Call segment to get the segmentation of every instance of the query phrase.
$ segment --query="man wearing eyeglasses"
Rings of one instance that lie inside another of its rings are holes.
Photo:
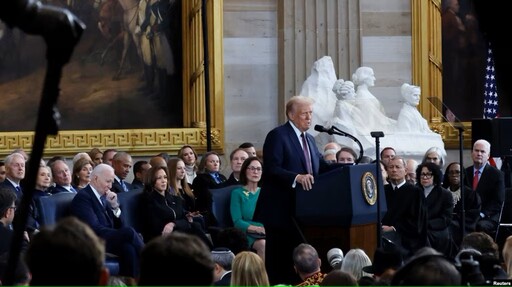
[[[387,207],[387,211],[382,220],[382,226],[383,236],[397,245],[402,247],[406,257],[411,256],[414,252],[427,244],[426,223],[426,215],[425,201],[423,193],[419,188],[411,184],[406,181],[406,163],[404,159],[398,155],[388,160],[387,171],[389,184],[385,186],[385,191]]]

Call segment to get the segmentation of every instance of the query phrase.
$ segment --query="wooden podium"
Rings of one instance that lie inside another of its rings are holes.
[[[377,246],[377,200],[380,201],[381,220],[387,209],[382,179],[378,183],[375,176],[376,164],[345,166],[321,175],[316,178],[312,190],[304,191],[301,187],[297,187],[295,213],[297,221],[308,243],[314,246],[322,259],[322,270],[326,272],[331,269],[326,257],[326,252],[332,248],[341,248],[345,254],[352,248],[362,248],[371,259]]]

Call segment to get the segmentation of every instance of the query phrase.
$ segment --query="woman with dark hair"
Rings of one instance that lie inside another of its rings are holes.
[[[169,189],[167,168],[162,166],[157,166],[149,169],[145,179],[144,186],[145,206],[143,209],[146,213],[146,219],[147,225],[145,229],[144,239],[147,243],[152,239],[161,235],[167,235],[175,231],[179,231],[195,235],[202,239],[209,247],[213,246],[199,223],[193,221],[193,216],[183,208],[183,201],[178,195],[172,194]]]
[[[89,184],[91,179],[90,176],[94,166],[94,162],[86,158],[80,158],[73,166],[72,182],[71,183],[74,188],[78,191],[84,188]]]
[[[255,250],[260,257],[265,261],[265,229],[262,223],[253,221],[253,217],[260,191],[258,184],[261,179],[262,171],[262,162],[256,157],[250,157],[244,161],[240,171],[240,182],[243,186],[234,189],[231,194],[230,210],[232,219],[235,227],[240,229],[246,233],[247,239],[250,247]]]
[[[458,162],[453,162],[448,165],[444,174],[443,187],[451,192],[454,202],[454,208],[451,226],[452,234],[454,241],[458,246],[461,243],[463,236],[461,228],[462,224],[461,179],[461,172],[465,172],[465,168],[462,168]],[[465,235],[475,231],[476,227],[476,222],[478,221],[481,207],[481,197],[473,190],[469,186],[465,185],[464,188],[464,198],[465,220]]]
[[[200,161],[198,173],[193,182],[192,187],[196,200],[196,209],[200,211],[205,218],[206,227],[215,226],[217,222],[212,212],[212,195],[209,189],[214,189],[224,187],[224,182],[226,181],[226,177],[219,172],[220,170],[221,163],[219,155],[215,152],[211,151],[204,154]]]
[[[419,165],[416,171],[417,182],[424,193],[427,212],[427,236],[431,247],[448,256],[452,256],[456,251],[454,247],[450,229],[453,209],[453,198],[450,192],[441,186],[442,177],[440,167],[436,164],[432,162],[426,162]]]

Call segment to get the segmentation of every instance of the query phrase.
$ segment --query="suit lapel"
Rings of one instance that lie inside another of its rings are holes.
[[[303,167],[303,170],[306,171],[305,173],[307,173],[307,165],[306,159],[303,152],[302,145],[299,140],[290,122],[287,123],[288,129],[288,135],[296,150],[297,154],[302,155],[300,156]],[[310,143],[307,136],[306,135],[306,140],[308,140],[308,145],[310,145]]]

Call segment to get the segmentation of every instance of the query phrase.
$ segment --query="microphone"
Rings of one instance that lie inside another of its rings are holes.
[[[340,269],[341,267],[342,262],[344,258],[344,255],[342,250],[338,248],[331,248],[327,253],[327,258],[329,263],[333,269]]]
[[[331,135],[333,134],[333,132],[332,128],[328,129],[321,125],[315,125],[314,130],[319,132],[323,132],[327,133]]]

